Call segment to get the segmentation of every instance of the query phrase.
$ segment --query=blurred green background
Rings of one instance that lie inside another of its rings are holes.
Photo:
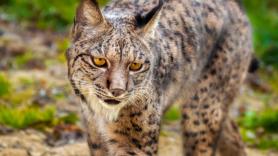
[[[73,19],[78,0],[50,0],[46,1],[38,0],[0,0],[0,34],[7,29],[1,27],[8,27],[12,24],[18,25],[26,31],[35,30],[43,34],[42,37],[49,36],[43,33],[49,32],[53,35],[57,34],[59,37],[50,38],[51,45],[55,45],[55,54],[46,57],[37,53],[33,48],[23,48],[23,50],[18,50],[16,54],[12,56],[6,54],[0,59],[3,63],[0,67],[0,125],[14,129],[24,129],[30,127],[42,130],[54,127],[61,124],[71,124],[75,125],[79,121],[77,115],[73,112],[61,110],[57,107],[57,103],[67,101],[68,96],[72,94],[71,90],[65,79],[63,79],[64,83],[59,84],[57,92],[57,84],[39,78],[19,76],[18,78],[14,78],[14,73],[33,71],[35,61],[36,70],[49,71],[54,67],[61,66],[65,69],[65,62],[64,53],[69,44],[67,34],[73,21]],[[239,103],[244,104],[249,103],[248,107],[240,106],[237,110],[236,120],[240,125],[243,138],[246,142],[250,146],[262,149],[278,149],[278,110],[277,106],[278,98],[278,0],[243,0],[244,7],[249,17],[253,27],[255,54],[260,63],[260,68],[257,73],[253,74],[251,82],[247,82],[247,87],[246,92],[241,97]],[[165,122],[172,122],[177,121],[180,117],[178,110],[175,106],[166,115]],[[11,41],[3,37],[0,40],[0,51],[8,47]],[[52,100],[45,102],[36,99],[39,95]],[[106,1],[102,0],[100,5],[104,5]],[[14,34],[19,34],[16,30]]]
[[[16,21],[32,25],[40,29],[49,29],[61,31],[67,31],[73,20],[74,15],[78,0],[70,0],[64,1],[50,0],[46,1],[36,0],[2,0],[0,3],[0,11],[4,13],[3,18],[12,21]],[[253,25],[254,33],[254,39],[256,50],[256,55],[260,57],[265,65],[271,65],[276,68],[278,68],[278,29],[278,0],[242,0],[251,21]],[[108,1],[106,0],[99,0],[100,4],[103,5]]]

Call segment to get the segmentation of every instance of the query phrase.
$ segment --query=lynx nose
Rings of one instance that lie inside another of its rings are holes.
[[[112,95],[115,97],[117,97],[125,93],[127,88],[127,84],[128,76],[124,69],[123,69],[119,67],[111,71],[111,72],[107,80],[107,87]]]
[[[125,92],[125,90],[119,89],[112,89],[111,92],[113,96],[117,97],[121,95]]]

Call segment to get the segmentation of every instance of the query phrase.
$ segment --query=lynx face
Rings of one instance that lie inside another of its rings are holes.
[[[76,93],[94,114],[105,116],[110,120],[115,119],[121,108],[128,104],[133,104],[140,100],[144,100],[151,90],[149,83],[151,82],[151,70],[152,64],[154,58],[145,40],[150,39],[152,30],[155,25],[155,20],[158,14],[151,11],[151,18],[148,17],[148,21],[144,21],[144,24],[139,26],[137,21],[138,17],[131,16],[109,15],[104,17],[96,4],[89,0],[84,0],[79,7],[75,21],[75,25],[73,31],[73,43],[67,54],[69,73],[69,78]],[[141,25],[144,18],[140,17]],[[156,10],[159,10],[159,6]]]

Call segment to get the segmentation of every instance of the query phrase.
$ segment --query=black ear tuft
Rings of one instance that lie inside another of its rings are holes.
[[[135,20],[136,18],[136,26],[139,28],[141,28],[148,24],[155,16],[161,9],[164,3],[164,0],[159,0],[159,2],[157,6],[155,7],[149,12],[145,15],[143,16],[140,14],[136,15]]]

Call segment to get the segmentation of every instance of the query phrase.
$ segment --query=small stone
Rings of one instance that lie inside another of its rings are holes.
[[[4,149],[0,152],[0,156],[28,156],[28,154],[26,150],[20,149],[16,149],[6,148],[8,149]]]

